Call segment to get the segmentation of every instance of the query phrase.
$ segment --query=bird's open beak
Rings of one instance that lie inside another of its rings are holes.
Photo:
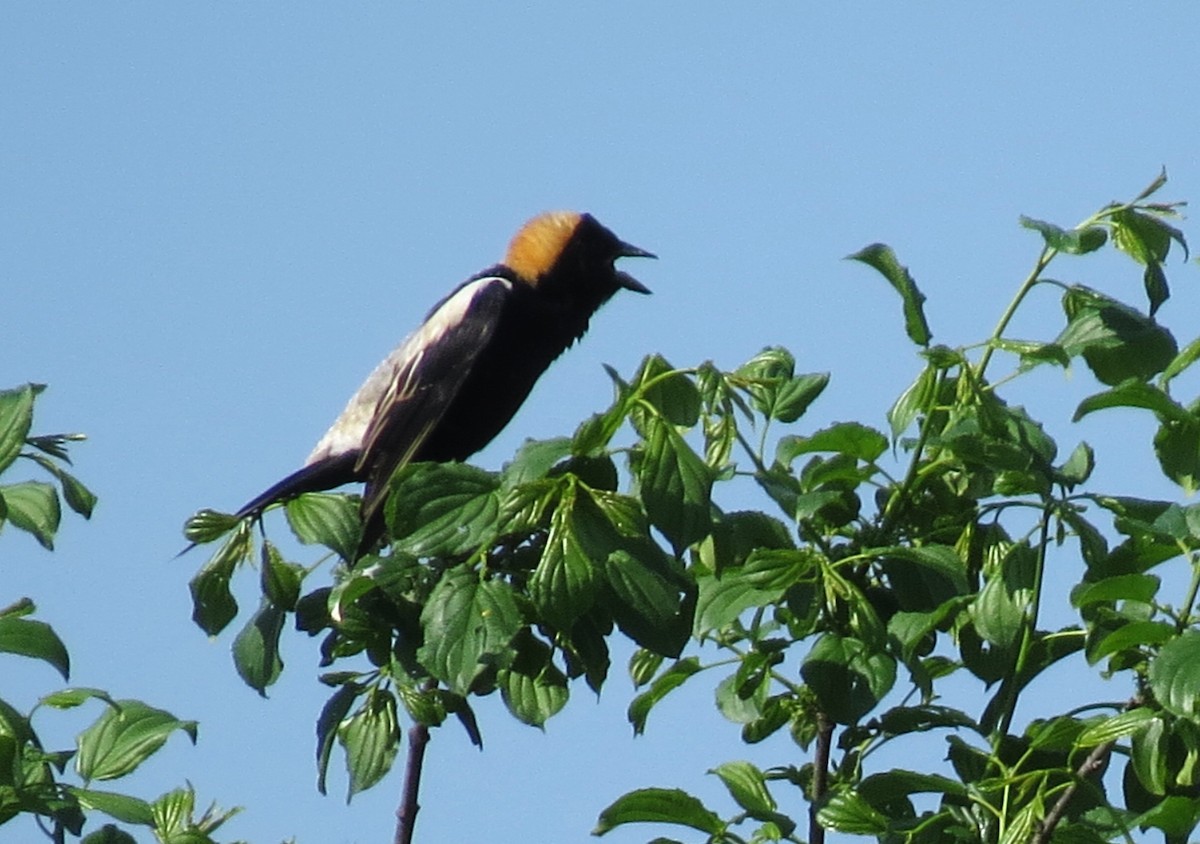
[[[615,275],[618,282],[622,288],[643,294],[650,294],[651,290],[627,273],[618,270]],[[631,257],[658,258],[655,254],[627,243],[621,242],[619,246],[617,257]]]

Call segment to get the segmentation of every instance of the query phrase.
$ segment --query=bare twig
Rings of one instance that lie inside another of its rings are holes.
[[[824,712],[818,712],[817,717],[818,731],[814,756],[814,770],[812,784],[812,803],[810,807],[810,819],[809,838],[810,844],[825,844],[825,831],[818,821],[818,806],[827,789],[829,763],[832,743],[833,723]]]
[[[397,822],[394,844],[412,844],[416,818],[419,809],[419,788],[424,755],[430,736],[428,726],[417,722],[408,732],[409,745],[401,803],[396,812]]]
[[[1081,782],[1089,776],[1101,770],[1106,762],[1114,744],[1112,741],[1096,746],[1075,772],[1075,780],[1060,794],[1058,799],[1030,839],[1031,844],[1044,844],[1049,841],[1055,828],[1064,815]]]

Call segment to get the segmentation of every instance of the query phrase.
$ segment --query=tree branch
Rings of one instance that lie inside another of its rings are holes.
[[[430,736],[428,726],[417,722],[408,732],[409,746],[401,802],[396,812],[397,822],[394,844],[411,844],[413,836],[417,814],[420,808],[418,799],[424,755]]]
[[[1112,741],[1096,746],[1075,772],[1075,780],[1060,795],[1051,810],[1041,822],[1038,828],[1030,840],[1031,844],[1044,844],[1049,841],[1055,828],[1064,815],[1081,782],[1087,777],[1101,770],[1108,758],[1114,743]]]
[[[814,770],[812,784],[812,800],[810,808],[810,817],[809,840],[810,844],[825,844],[825,831],[818,821],[818,805],[826,793],[828,780],[828,770],[832,743],[833,723],[824,712],[817,712],[818,731],[814,756]]]

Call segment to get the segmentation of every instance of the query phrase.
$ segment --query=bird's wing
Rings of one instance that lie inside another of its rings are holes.
[[[499,277],[487,277],[466,283],[441,303],[411,337],[384,364],[387,376],[382,392],[378,395],[362,438],[356,469],[366,477],[363,505],[364,520],[370,520],[378,511],[386,495],[391,474],[411,460],[437,425],[458,393],[478,357],[490,341],[512,288],[510,281]]]

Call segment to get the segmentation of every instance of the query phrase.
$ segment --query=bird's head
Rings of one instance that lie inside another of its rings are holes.
[[[545,213],[533,218],[520,229],[511,242],[504,263],[520,280],[541,291],[551,294],[577,295],[587,292],[604,300],[621,288],[647,294],[651,291],[627,273],[616,269],[614,262],[621,257],[657,257],[651,253],[623,241],[589,214],[561,211]]]

